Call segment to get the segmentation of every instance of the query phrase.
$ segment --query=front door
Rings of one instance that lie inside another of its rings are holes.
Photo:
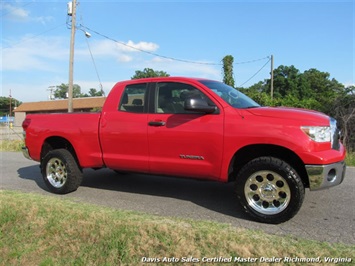
[[[211,104],[215,104],[206,95],[196,88],[189,84],[172,82],[165,82],[163,83],[157,83],[155,89],[154,112],[148,115],[148,138],[150,158],[149,163],[151,172],[166,175],[177,175],[199,178],[208,178],[215,179],[220,175],[223,149],[223,125],[224,121],[223,110],[219,110],[212,114],[198,113],[191,112],[184,110],[184,102],[187,97],[199,97],[207,99]]]

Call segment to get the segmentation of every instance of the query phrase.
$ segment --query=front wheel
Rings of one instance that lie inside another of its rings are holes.
[[[73,156],[68,150],[64,149],[56,149],[58,150],[53,150],[47,153],[43,160],[41,164],[42,171],[42,175],[45,183],[49,190],[57,194],[65,194],[76,190],[80,185],[83,178],[82,172]]]
[[[251,161],[244,166],[239,173],[236,180],[236,192],[239,200],[245,211],[258,221],[267,223],[276,224],[284,222],[292,218],[299,210],[303,202],[305,191],[302,181],[297,172],[287,163],[277,158],[269,157],[260,157]]]

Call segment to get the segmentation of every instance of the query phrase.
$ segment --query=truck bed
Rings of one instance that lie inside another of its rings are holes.
[[[83,167],[93,167],[97,168],[103,166],[102,155],[99,138],[99,124],[101,113],[57,113],[55,114],[36,114],[28,115],[26,118],[31,125],[26,132],[26,136],[32,140],[31,142],[27,143],[31,158],[37,161],[41,161],[41,150],[43,146],[42,143],[55,143],[56,139],[62,139],[67,141],[72,144],[75,151],[77,151],[77,158],[82,168]]]

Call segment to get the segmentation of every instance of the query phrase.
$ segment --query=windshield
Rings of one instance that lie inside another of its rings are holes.
[[[221,82],[208,80],[200,80],[199,82],[203,84],[220,97],[226,102],[233,107],[238,108],[248,108],[259,107],[260,105],[245,95],[234,88],[225,84]]]

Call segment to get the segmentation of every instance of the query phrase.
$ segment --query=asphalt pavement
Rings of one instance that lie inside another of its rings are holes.
[[[263,224],[252,221],[241,209],[234,194],[233,184],[225,184],[207,181],[202,181],[167,177],[132,174],[120,175],[108,169],[96,170],[88,169],[84,170],[84,180],[78,190],[66,195],[57,195],[49,193],[41,177],[38,163],[25,159],[21,153],[15,152],[0,152],[0,189],[13,190],[36,193],[58,197],[71,198],[78,202],[83,202],[120,209],[138,211],[160,216],[185,218],[197,220],[205,220],[225,223],[237,227],[261,230],[267,233],[278,235],[287,235],[321,241],[342,243],[355,245],[355,168],[348,166],[345,181],[340,185],[323,191],[312,191],[306,190],[306,196],[302,207],[298,214],[291,220],[282,224],[276,225]]]

